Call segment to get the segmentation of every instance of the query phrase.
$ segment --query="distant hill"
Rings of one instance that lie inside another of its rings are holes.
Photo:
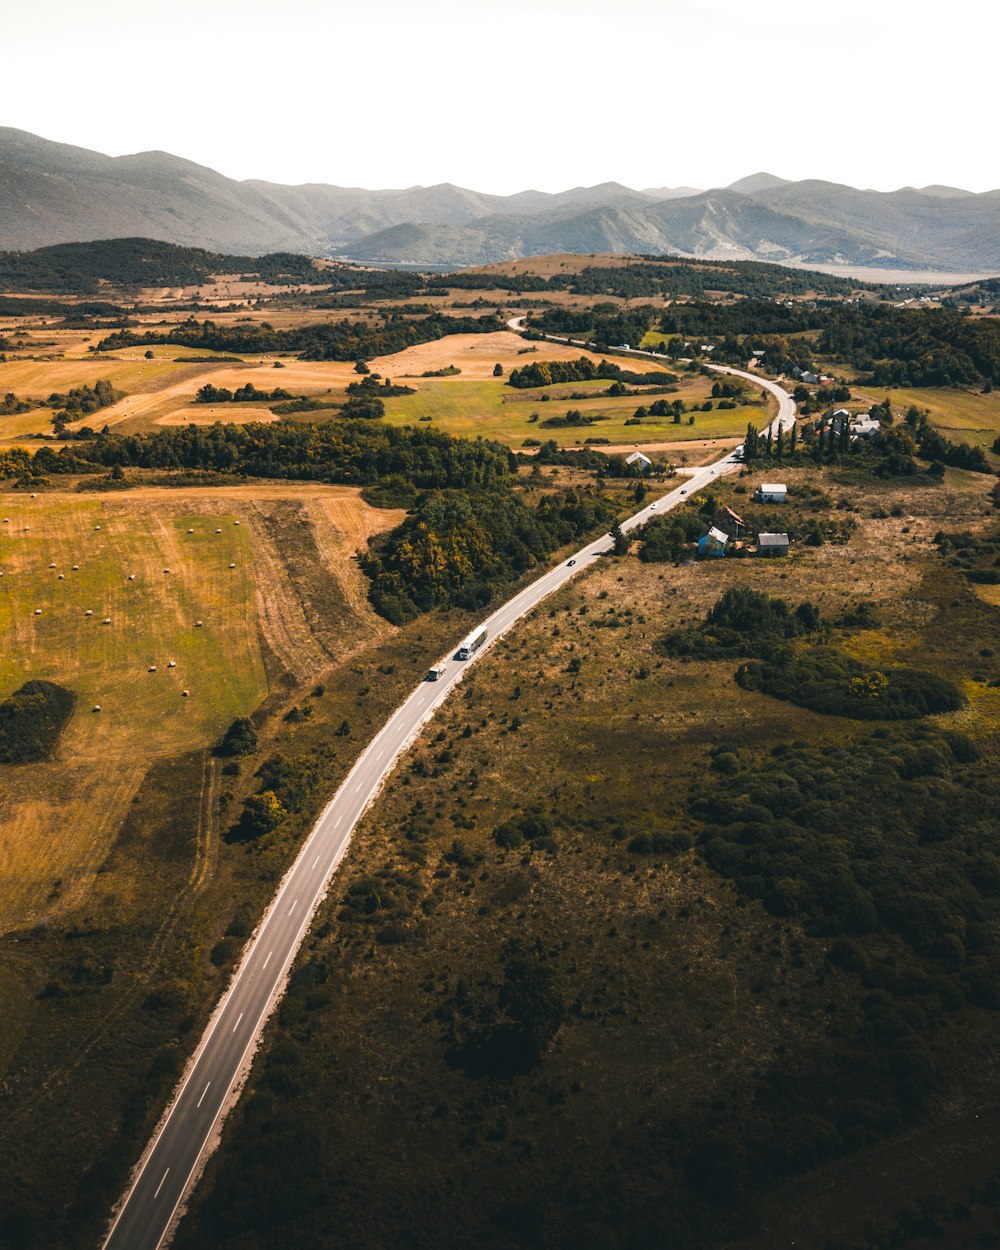
[[[791,182],[768,173],[755,173],[725,188],[697,192],[688,187],[634,190],[612,182],[553,194],[530,190],[507,196],[489,195],[449,184],[394,190],[370,190],[313,184],[292,187],[260,181],[239,182],[167,153],[151,152],[115,158],[38,138],[23,131],[0,127],[0,250],[20,250],[89,239],[143,237],[247,257],[275,251],[330,255],[392,265],[462,266],[557,252],[668,253],[711,258],[1000,272],[1000,190],[980,194],[939,186],[882,193],[814,180]]]
[[[251,274],[274,285],[329,283],[332,275],[307,256],[297,253],[273,253],[258,257],[226,255],[145,238],[128,238],[52,245],[30,252],[0,252],[0,290],[8,293],[93,294],[104,288],[180,287],[204,284],[217,274]]]

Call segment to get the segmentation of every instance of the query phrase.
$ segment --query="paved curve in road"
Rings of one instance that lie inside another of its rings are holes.
[[[223,1117],[233,1103],[267,1019],[282,994],[289,969],[316,910],[347,847],[354,827],[403,753],[472,664],[521,617],[612,548],[610,535],[603,535],[551,569],[484,620],[489,640],[470,661],[448,660],[439,681],[422,681],[369,743],[321,815],[283,881],[221,999],[179,1085],[136,1170],[129,1189],[118,1208],[105,1241],[105,1250],[158,1250],[176,1223],[182,1203],[215,1143]],[[733,452],[715,463],[695,470],[680,485],[621,524],[627,532],[670,508],[740,464]],[[740,374],[776,393],[781,407],[777,422],[794,416],[794,403],[783,389],[753,374]]]

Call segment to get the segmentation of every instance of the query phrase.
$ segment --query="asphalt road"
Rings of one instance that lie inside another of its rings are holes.
[[[220,1124],[250,1066],[257,1041],[284,988],[285,979],[314,914],[347,847],[355,825],[403,753],[464,674],[505,631],[565,583],[613,548],[610,535],[603,535],[537,579],[483,621],[488,631],[488,642],[467,662],[448,658],[443,675],[435,682],[421,681],[364,750],[319,819],[281,885],[219,1003],[169,1107],[141,1159],[129,1189],[118,1208],[104,1244],[106,1250],[157,1250],[173,1228],[182,1202],[216,1140]],[[732,453],[717,462],[694,471],[670,491],[621,524],[626,533],[679,503],[740,463]],[[794,403],[780,387],[752,374],[741,374],[776,394],[782,407],[779,422],[794,416]]]

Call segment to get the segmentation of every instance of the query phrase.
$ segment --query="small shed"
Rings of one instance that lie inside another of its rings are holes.
[[[785,503],[787,495],[787,485],[782,483],[762,483],[758,488],[756,492],[756,499],[759,502],[776,503]]]
[[[762,557],[787,556],[789,549],[789,538],[787,533],[758,533],[757,538],[757,554]]]
[[[626,457],[626,464],[632,469],[637,472],[643,473],[648,471],[652,465],[652,460],[639,451],[635,451]]]
[[[724,557],[729,536],[723,531],[713,526],[698,540],[698,558],[715,557]]]

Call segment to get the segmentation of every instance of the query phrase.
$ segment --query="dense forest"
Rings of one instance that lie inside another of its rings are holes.
[[[338,421],[309,425],[288,421],[271,423],[217,424],[207,427],[191,426],[145,434],[102,433],[66,446],[58,454],[45,447],[35,454],[36,467],[48,473],[76,473],[111,467],[203,471],[245,476],[311,480],[363,485],[398,475],[419,489],[496,487],[511,481],[513,459],[505,447],[482,440],[463,440],[430,430]],[[19,474],[25,470],[16,450],[0,455],[0,471]]]
[[[277,352],[298,353],[303,360],[352,361],[396,353],[416,344],[434,341],[452,334],[494,332],[503,329],[503,323],[495,317],[461,318],[433,315],[416,321],[396,316],[387,318],[380,324],[361,321],[320,324],[283,331],[274,329],[268,322],[223,326],[211,320],[199,321],[191,317],[178,326],[142,334],[123,329],[98,343],[98,351],[113,351],[123,347],[172,344],[191,349],[254,354]]]
[[[481,607],[491,602],[497,587],[523,574],[558,547],[610,525],[618,508],[595,492],[569,491],[545,497],[533,509],[508,491],[483,491],[428,495],[400,527],[375,542],[361,564],[372,580],[370,598],[376,610],[397,624],[440,604]]]

